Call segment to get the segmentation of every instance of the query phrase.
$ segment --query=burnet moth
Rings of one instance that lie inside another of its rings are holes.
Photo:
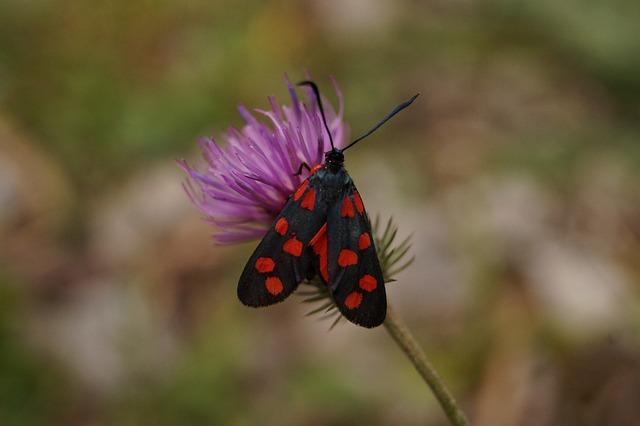
[[[328,287],[330,295],[342,315],[355,324],[369,328],[379,326],[385,319],[387,307],[384,281],[372,234],[370,222],[362,201],[353,181],[344,167],[344,152],[374,132],[396,114],[407,107],[417,98],[418,94],[397,106],[373,127],[341,150],[335,148],[331,133],[327,124],[318,87],[313,81],[301,81],[298,86],[309,86],[314,93],[332,149],[325,153],[325,162],[311,167],[305,163],[300,164],[299,175],[305,167],[310,174],[289,197],[273,224],[257,247],[244,268],[238,284],[238,297],[243,304],[254,307],[271,305],[282,301],[290,295],[302,281],[318,275]]]

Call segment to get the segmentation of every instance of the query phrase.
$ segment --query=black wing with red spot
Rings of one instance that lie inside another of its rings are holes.
[[[340,312],[351,322],[366,327],[374,327],[379,325],[385,320],[387,304],[383,276],[372,236],[370,223],[360,196],[349,177],[349,183],[337,203],[330,207],[327,213],[327,256],[329,287],[333,298]]]
[[[309,242],[326,221],[326,204],[322,199],[319,180],[312,175],[302,183],[298,189],[291,196],[247,263],[240,278],[237,291],[238,297],[243,304],[256,307],[269,305],[282,301],[293,292],[301,281],[309,276],[311,270],[311,253],[308,249]]]

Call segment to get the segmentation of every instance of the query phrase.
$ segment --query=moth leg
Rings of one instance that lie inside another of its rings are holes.
[[[299,169],[297,171],[294,175],[295,176],[300,176],[302,172],[303,167],[304,168],[308,171],[312,170],[311,169],[309,165],[305,162],[302,162],[300,165]]]

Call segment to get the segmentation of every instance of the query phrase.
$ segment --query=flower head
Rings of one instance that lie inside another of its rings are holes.
[[[178,163],[189,176],[184,186],[191,200],[205,216],[206,220],[216,226],[215,240],[220,243],[231,243],[250,240],[261,237],[278,214],[288,197],[307,175],[304,171],[299,177],[295,175],[302,163],[312,166],[323,162],[323,154],[332,149],[314,96],[310,94],[308,104],[299,99],[291,82],[287,80],[292,105],[279,107],[274,97],[269,97],[270,110],[254,109],[266,119],[261,121],[242,105],[238,109],[246,123],[241,129],[231,128],[223,135],[227,145],[221,147],[213,138],[200,140],[200,146],[207,165],[201,172],[183,160]],[[323,102],[327,119],[336,147],[342,147],[348,130],[342,120],[343,104],[342,95],[334,80],[334,89],[339,101],[339,109],[337,114],[328,102]]]
[[[333,85],[340,103],[337,113],[326,101],[322,100],[327,123],[324,124],[317,85],[309,80],[298,84],[310,86],[308,93],[309,104],[299,100],[293,85],[287,80],[291,102],[290,106],[279,106],[274,97],[269,97],[270,110],[254,109],[264,120],[259,120],[242,105],[238,109],[246,124],[240,129],[230,128],[223,136],[227,143],[222,147],[212,139],[203,139],[200,143],[206,166],[201,172],[183,160],[178,162],[188,176],[184,186],[189,197],[204,215],[207,221],[216,226],[215,240],[224,244],[261,238],[280,213],[287,200],[310,172],[300,173],[302,164],[315,166],[323,162],[325,153],[332,151],[331,134],[334,146],[339,149],[344,147],[347,130],[342,120],[343,104],[341,93],[334,80]],[[386,283],[394,281],[393,277],[413,261],[404,259],[410,247],[410,238],[396,244],[397,225],[390,219],[382,232],[376,219],[371,234],[378,249],[377,254],[382,271],[382,278]],[[330,317],[335,317],[332,327],[342,318],[325,280],[316,277],[305,281],[312,289],[300,293],[307,303],[320,303],[311,313],[323,312]],[[348,148],[369,135],[397,113],[411,104],[418,95],[397,106],[370,130],[345,147]],[[269,257],[259,257],[256,262],[249,265],[250,270],[257,268],[259,272],[270,272],[276,263]],[[268,291],[275,295],[282,290],[282,283],[277,276],[267,276],[265,283]],[[303,246],[298,240],[297,254],[292,253],[285,248],[289,242],[295,240],[295,236],[281,247],[283,251],[299,256]],[[374,283],[370,290],[363,287],[362,277],[358,285],[368,291],[373,290],[377,281],[372,277]],[[366,232],[367,240],[366,248],[373,244]],[[274,232],[280,232],[276,223]]]

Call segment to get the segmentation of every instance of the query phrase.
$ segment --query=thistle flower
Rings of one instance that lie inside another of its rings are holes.
[[[247,124],[241,129],[230,128],[223,137],[228,141],[225,147],[221,147],[212,139],[203,139],[200,143],[207,164],[205,170],[198,171],[183,160],[178,163],[189,177],[184,186],[191,200],[205,216],[205,220],[217,227],[214,238],[218,243],[227,244],[261,238],[278,215],[287,199],[306,177],[308,172],[297,175],[301,163],[312,165],[321,163],[324,159],[324,153],[330,150],[331,146],[317,102],[317,98],[312,92],[308,93],[309,104],[300,101],[292,84],[286,78],[292,105],[279,107],[274,97],[269,97],[271,111],[256,109],[270,125],[261,122],[244,107],[240,105],[239,112]],[[373,232],[385,282],[394,281],[393,276],[408,266],[414,260],[403,261],[410,247],[409,238],[395,246],[397,227],[391,219],[381,231],[378,220],[374,222]],[[318,278],[307,282],[311,289],[297,293],[305,297],[304,303],[320,302],[321,306],[309,312],[314,313],[325,310],[329,317],[337,316],[334,326],[341,317],[325,285]],[[327,102],[323,101],[329,127],[336,147],[344,146],[347,130],[342,120],[343,100],[337,84],[332,81],[339,101],[338,114]]]
[[[292,105],[279,107],[273,97],[269,98],[271,110],[254,110],[270,121],[270,126],[259,121],[243,106],[238,109],[247,124],[241,129],[230,128],[224,137],[228,142],[223,149],[212,139],[204,139],[199,143],[208,166],[202,171],[198,171],[183,160],[178,162],[189,177],[184,187],[191,200],[204,215],[207,221],[217,226],[216,241],[225,244],[260,238],[274,220],[290,195],[307,176],[309,172],[296,175],[301,164],[315,165],[322,162],[324,153],[332,148],[325,130],[315,96],[307,96],[311,101],[309,105],[299,100],[292,84],[287,80]],[[384,324],[387,330],[405,353],[434,393],[453,425],[468,425],[466,418],[407,328],[388,305]],[[377,218],[372,229],[385,282],[394,281],[393,276],[409,266],[414,259],[403,260],[410,248],[409,238],[396,245],[397,227],[390,218],[382,231]],[[316,278],[306,283],[310,289],[297,292],[304,297],[304,302],[319,304],[309,314],[324,312],[326,316],[335,318],[331,328],[337,324],[342,317],[323,282]],[[327,102],[323,102],[329,129],[336,147],[343,148],[347,130],[342,120],[343,104],[341,92],[333,81],[339,104],[338,114]]]
[[[261,237],[277,215],[288,197],[307,176],[306,172],[295,176],[301,163],[315,165],[322,162],[324,153],[331,148],[315,98],[311,94],[309,104],[300,100],[291,82],[286,79],[291,101],[291,106],[279,106],[274,97],[269,97],[270,110],[255,109],[270,125],[260,121],[243,106],[238,107],[240,114],[246,123],[241,129],[230,128],[223,136],[227,143],[223,148],[212,138],[200,140],[201,151],[207,164],[205,170],[199,171],[183,160],[177,162],[188,175],[184,187],[191,200],[205,216],[205,220],[217,227],[214,238],[218,243],[225,244],[252,240]],[[339,103],[337,114],[328,102],[324,102],[329,127],[337,147],[342,147],[349,131],[342,120],[343,108],[342,94],[336,83],[332,80]]]

